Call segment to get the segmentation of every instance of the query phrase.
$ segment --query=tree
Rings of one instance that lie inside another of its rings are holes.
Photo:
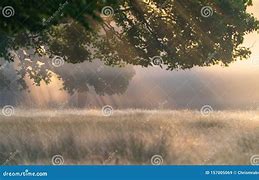
[[[169,70],[180,69],[187,69],[196,66],[208,66],[216,64],[221,64],[226,65],[238,59],[247,59],[251,53],[249,49],[242,46],[245,34],[255,31],[259,29],[259,23],[252,14],[247,13],[247,7],[252,5],[252,0],[147,0],[144,1],[138,0],[102,1],[90,0],[86,1],[80,0],[75,2],[61,0],[53,2],[43,1],[32,1],[29,4],[12,0],[3,5],[12,6],[15,10],[15,15],[9,18],[0,17],[0,27],[2,47],[0,51],[0,56],[12,62],[13,58],[11,52],[23,47],[35,49],[35,54],[39,56],[47,56],[51,58],[57,56],[61,56],[67,63],[77,63],[99,59],[111,66],[123,66],[127,64],[140,65],[144,67],[153,66],[155,63]],[[32,76],[38,84],[42,80],[49,81],[47,72],[33,69],[33,71],[39,72],[43,72],[44,76],[39,75]],[[45,48],[46,52],[42,55],[41,47]],[[48,6],[48,8],[40,8],[42,4]],[[43,68],[43,66],[39,67],[34,66],[34,68]],[[32,71],[31,67],[27,70]]]

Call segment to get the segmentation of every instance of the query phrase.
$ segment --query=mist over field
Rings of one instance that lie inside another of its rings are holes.
[[[0,136],[6,138],[1,138],[0,143],[1,155],[0,164],[11,165],[20,164],[29,165],[33,164],[42,165],[48,165],[53,163],[53,157],[57,158],[57,164],[102,164],[107,165],[111,164],[124,165],[131,164],[147,165],[156,163],[160,164],[182,164],[239,165],[250,165],[252,156],[259,153],[258,139],[259,137],[259,112],[255,111],[229,111],[215,112],[204,116],[198,111],[167,111],[155,110],[151,111],[135,110],[114,111],[113,115],[105,118],[99,110],[95,110],[85,111],[81,110],[39,111],[17,110],[11,118],[0,116]],[[152,157],[156,158],[156,162],[152,162]]]
[[[13,104],[13,106],[46,108],[50,107],[57,108],[61,104],[66,103],[66,107],[93,108],[100,108],[107,103],[117,109],[134,108],[155,109],[159,108],[168,109],[199,109],[206,104],[210,104],[215,110],[234,109],[240,110],[255,109],[259,108],[259,82],[257,77],[259,76],[259,66],[251,66],[254,65],[250,60],[247,66],[241,68],[236,65],[229,67],[194,68],[192,70],[168,72],[158,67],[148,69],[128,67],[122,68],[114,68],[106,67],[97,61],[93,63],[85,63],[77,65],[65,64],[59,71],[64,77],[71,78],[79,85],[68,83],[68,88],[78,87],[82,83],[82,90],[76,91],[69,93],[65,90],[62,90],[62,81],[54,77],[50,85],[44,85],[44,83],[39,87],[33,85],[29,79],[26,81],[30,88],[30,92],[26,91],[20,91],[14,88],[10,91],[8,87],[0,91],[0,102],[2,105],[7,104]],[[97,94],[99,81],[98,80],[100,74],[115,80],[113,85],[107,88],[104,94]],[[83,89],[84,82],[86,83],[90,74],[94,77],[93,80],[97,86],[89,86],[89,89]],[[115,92],[115,95],[109,95],[109,92]],[[15,76],[10,70],[9,74]],[[126,83],[120,88],[121,83]],[[13,82],[12,87],[17,86]],[[100,66],[102,70],[98,72]]]

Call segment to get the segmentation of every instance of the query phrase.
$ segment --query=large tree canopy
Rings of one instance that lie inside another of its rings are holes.
[[[32,0],[28,2],[11,0],[1,2],[2,14],[5,6],[11,6],[14,11],[11,17],[0,16],[0,56],[11,62],[14,57],[12,53],[22,48],[35,49],[35,55],[52,58],[60,55],[67,63],[80,63],[84,61],[91,61],[98,59],[111,66],[123,66],[127,64],[139,65],[146,67],[157,64],[169,70],[191,68],[195,66],[207,66],[219,63],[226,65],[238,59],[245,59],[251,54],[250,50],[242,46],[245,35],[259,29],[259,23],[251,14],[247,13],[247,7],[252,4],[252,0],[121,0],[117,1],[93,0],[80,0],[74,1],[64,0],[46,1]],[[25,68],[30,75],[34,71],[32,78],[38,83],[42,80],[49,82],[49,75],[45,66],[36,65],[31,68]],[[39,68],[45,68],[45,70],[34,70]]]

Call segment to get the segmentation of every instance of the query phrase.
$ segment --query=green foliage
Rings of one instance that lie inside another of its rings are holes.
[[[0,38],[1,42],[0,56],[8,60],[13,60],[12,52],[22,48],[35,49],[35,54],[39,56],[47,56],[51,58],[55,56],[62,56],[67,63],[77,63],[99,59],[111,66],[123,66],[127,64],[140,65],[145,67],[152,66],[152,57],[159,56],[164,60],[161,66],[169,70],[180,69],[187,69],[196,66],[207,66],[217,64],[227,65],[235,60],[248,58],[251,53],[249,49],[241,46],[245,35],[259,29],[259,23],[252,14],[247,13],[247,7],[252,5],[252,0],[171,0],[166,1],[162,0],[152,0],[148,1],[134,0],[107,1],[95,0],[89,0],[67,1],[63,0],[51,1],[40,1],[32,0],[28,2],[11,0],[1,3],[2,8],[7,5],[12,6],[15,10],[15,15],[8,18],[0,16]],[[28,71],[45,72],[42,74],[29,72],[31,78],[35,80],[36,84],[40,84],[41,79],[49,83],[49,76],[47,72],[29,68],[24,68]],[[105,18],[100,14],[104,6],[112,6],[114,13],[113,17]],[[205,6],[210,6],[214,13],[207,17],[202,16],[201,9]],[[43,45],[46,49],[46,53],[42,54],[37,51]],[[35,67],[32,68],[42,68],[45,66]]]

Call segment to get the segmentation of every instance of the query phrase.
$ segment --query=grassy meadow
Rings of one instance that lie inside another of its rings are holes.
[[[214,112],[207,116],[203,116],[199,111],[181,110],[177,111],[157,110],[158,111],[133,110],[115,111],[112,116],[108,117],[102,116],[101,112],[97,110],[84,111],[82,110],[70,110],[56,111],[16,110],[14,115],[10,117],[0,116],[0,163],[3,165],[11,165],[52,164],[52,157],[55,155],[61,155],[64,160],[64,164],[119,164],[125,165],[132,164],[138,164],[142,165],[151,164],[151,158],[155,155],[160,155],[163,159],[163,164],[228,164],[243,165],[250,164],[250,157],[259,153],[259,112],[255,111],[224,111]]]

